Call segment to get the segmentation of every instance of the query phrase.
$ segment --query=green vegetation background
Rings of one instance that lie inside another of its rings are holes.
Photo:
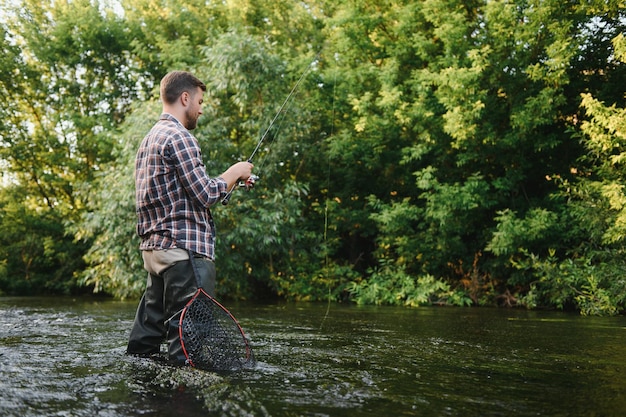
[[[425,304],[523,306],[529,308],[575,309],[584,314],[618,314],[626,308],[626,195],[624,191],[626,136],[626,8],[623,0],[473,0],[280,0],[269,2],[258,0],[58,0],[52,1],[16,0],[0,5],[2,44],[0,59],[0,166],[0,291],[4,295],[97,292],[121,298],[138,297],[145,283],[134,227],[133,160],[138,143],[159,115],[158,82],[171,69],[190,69],[208,84],[205,112],[195,133],[201,142],[208,173],[215,176],[233,162],[246,159],[300,75],[310,70],[254,161],[260,179],[252,192],[237,191],[228,206],[213,209],[218,229],[218,296],[239,299],[281,298],[415,306]]]

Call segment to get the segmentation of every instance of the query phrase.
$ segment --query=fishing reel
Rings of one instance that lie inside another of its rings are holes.
[[[245,189],[248,190],[252,189],[254,187],[255,183],[259,178],[259,177],[253,174],[247,179],[247,180],[238,182],[237,186]],[[223,199],[221,200],[222,205],[228,205],[230,199],[235,188],[235,186],[233,186],[227,193]]]
[[[237,184],[240,188],[244,188],[247,190],[253,189],[256,182],[259,178],[257,175],[252,174],[246,181],[241,181]]]

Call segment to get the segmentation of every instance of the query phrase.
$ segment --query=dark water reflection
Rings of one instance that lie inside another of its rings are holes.
[[[123,354],[136,303],[93,300],[87,299],[0,298],[0,416],[282,416],[623,416],[626,410],[626,317],[586,318],[574,314],[491,309],[427,308],[412,309],[369,307],[311,304],[262,305],[240,304],[229,306],[250,337],[259,365],[254,369],[226,375],[171,367],[148,360],[130,358]]]

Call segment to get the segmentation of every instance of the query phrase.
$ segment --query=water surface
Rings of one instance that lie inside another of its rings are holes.
[[[626,317],[593,318],[564,313],[480,308],[427,308],[363,307],[319,304],[227,305],[249,335],[258,363],[255,369],[232,373],[217,373],[172,367],[151,360],[128,357],[123,353],[137,303],[67,298],[0,298],[0,416],[260,416],[623,416],[626,409]]]

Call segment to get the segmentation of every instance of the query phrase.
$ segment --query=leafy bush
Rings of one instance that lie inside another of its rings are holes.
[[[473,301],[461,292],[451,290],[450,285],[437,279],[430,275],[425,275],[418,277],[413,277],[405,273],[404,268],[395,266],[390,263],[383,263],[380,267],[370,272],[369,278],[351,282],[347,287],[357,304],[400,305],[415,307],[422,305],[430,305],[434,304],[443,305],[447,304],[454,305],[470,305]]]

